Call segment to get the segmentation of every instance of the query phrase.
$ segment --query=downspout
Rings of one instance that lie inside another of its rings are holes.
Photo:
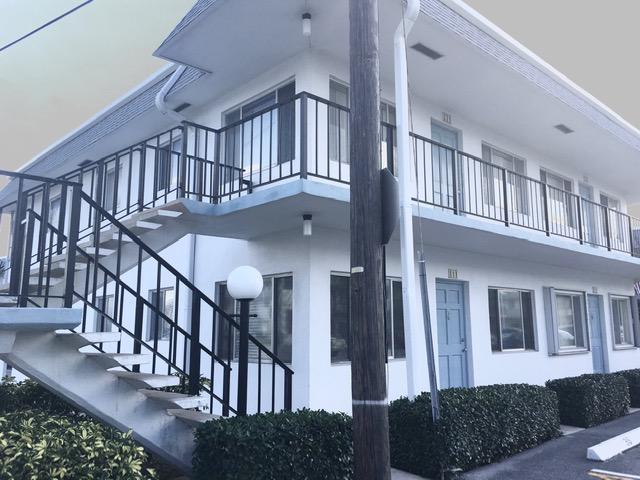
[[[175,85],[186,70],[187,66],[181,65],[173,72],[171,76],[156,95],[155,100],[156,108],[164,115],[168,115],[181,122],[185,120],[185,117],[179,113],[169,108],[166,102],[166,98],[171,90]]]
[[[408,85],[406,38],[411,30],[419,14],[419,0],[407,0],[406,10],[394,34],[394,55],[395,89],[397,132],[397,173],[399,181],[402,284],[405,344],[406,352],[407,394],[410,399],[414,399],[421,386],[416,360],[421,349],[418,332],[415,322],[418,318],[416,298],[417,290],[415,268],[413,236],[413,219],[411,193],[411,157],[410,134],[410,119]]]

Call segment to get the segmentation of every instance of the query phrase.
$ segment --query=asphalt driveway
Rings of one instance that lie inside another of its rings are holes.
[[[586,473],[593,468],[621,473],[640,475],[640,447],[634,448],[605,462],[598,462],[587,460],[586,455],[587,448],[615,436],[640,426],[640,412],[631,414],[600,426],[580,431],[571,435],[550,441],[540,446],[509,458],[501,462],[476,469],[461,476],[465,480],[550,480],[555,479],[570,480],[595,479]]]

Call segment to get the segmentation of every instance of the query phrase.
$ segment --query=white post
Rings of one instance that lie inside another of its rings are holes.
[[[419,14],[419,0],[408,0],[404,16],[397,28],[394,37],[395,100],[396,104],[397,138],[397,173],[399,180],[401,257],[402,275],[403,308],[406,357],[407,385],[407,395],[411,400],[415,397],[421,385],[416,359],[421,349],[420,335],[417,326],[418,315],[416,297],[417,293],[414,252],[412,215],[412,185],[409,99],[408,92],[408,82],[405,35],[408,35]]]

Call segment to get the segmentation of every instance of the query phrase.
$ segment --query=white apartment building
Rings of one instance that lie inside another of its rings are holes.
[[[126,251],[121,228],[96,255],[95,211],[88,207],[80,213],[80,249],[85,231],[86,257],[104,258],[104,269],[88,267],[81,287],[77,275],[72,306],[83,311],[82,332],[122,332],[122,339],[103,348],[108,352],[152,353],[154,361],[132,371],[180,373],[194,362],[189,344],[196,329],[202,345],[199,374],[211,380],[207,400],[213,413],[232,413],[236,400],[238,337],[205,300],[196,310],[183,277],[229,315],[239,313],[224,284],[229,273],[241,264],[255,266],[264,276],[264,291],[251,305],[250,333],[257,342],[250,345],[248,411],[285,408],[290,387],[292,408],[306,407],[349,412],[351,401],[349,352],[349,90],[347,1],[200,0],[153,54],[174,63],[29,163],[21,172],[82,183],[82,190],[163,259],[163,264],[144,249]],[[640,221],[627,213],[627,205],[640,201],[636,176],[640,159],[640,132],[459,0],[421,0],[421,14],[408,39],[413,156],[415,249],[425,253],[440,388],[517,382],[539,384],[553,378],[640,367],[640,332],[633,284],[640,279]],[[404,322],[414,322],[413,332],[422,332],[422,317],[403,318],[399,239],[396,231],[386,251],[388,386],[390,400],[407,394],[405,346],[409,340],[417,348],[415,390],[429,388],[424,337],[404,338]],[[396,158],[392,36],[401,18],[401,1],[380,0],[381,148],[383,165],[394,169]],[[56,185],[34,196],[33,208],[62,229],[68,228],[70,203],[64,186]],[[17,179],[0,193],[3,205],[16,199]],[[312,234],[303,236],[303,215],[312,215]],[[302,15],[311,14],[311,35],[303,35]],[[293,371],[288,387],[281,362]],[[228,372],[230,388],[218,386]],[[100,212],[98,225],[112,222]]]

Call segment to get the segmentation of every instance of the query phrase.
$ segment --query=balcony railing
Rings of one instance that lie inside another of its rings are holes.
[[[117,218],[179,198],[187,198],[212,203],[219,203],[249,194],[270,184],[294,178],[313,177],[321,181],[348,183],[350,178],[349,139],[349,108],[302,91],[289,101],[279,103],[219,129],[211,128],[189,122],[138,143],[65,175],[64,179],[82,183],[84,191]],[[412,133],[416,180],[413,195],[418,202],[459,215],[471,216],[574,240],[583,243],[640,256],[640,220],[614,209],[596,203],[569,192],[487,162],[475,156]],[[394,170],[396,158],[395,126],[381,123],[381,164]]]

